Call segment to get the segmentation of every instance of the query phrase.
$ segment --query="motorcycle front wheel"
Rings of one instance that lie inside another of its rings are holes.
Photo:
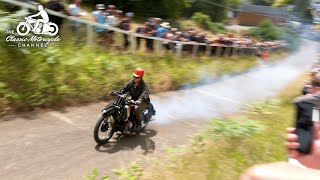
[[[94,138],[96,142],[96,143],[100,144],[104,144],[108,142],[111,138],[113,135],[115,131],[114,126],[114,120],[112,116],[113,115],[102,115],[97,121],[97,122],[94,129]]]
[[[16,29],[17,33],[21,36],[24,36],[28,34],[31,29],[29,25],[26,23],[19,23],[19,24]]]

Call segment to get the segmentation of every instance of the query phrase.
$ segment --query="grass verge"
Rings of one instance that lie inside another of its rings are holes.
[[[291,83],[279,93],[279,95],[272,99],[268,99],[250,104],[244,108],[245,113],[227,116],[221,119],[211,119],[208,127],[198,133],[191,141],[190,145],[174,148],[169,148],[165,160],[157,161],[152,170],[141,178],[144,179],[234,179],[238,179],[240,174],[249,167],[255,164],[286,160],[286,153],[284,147],[284,135],[286,127],[292,126],[294,113],[292,103],[292,99],[299,95],[302,80],[307,78],[307,74]]]

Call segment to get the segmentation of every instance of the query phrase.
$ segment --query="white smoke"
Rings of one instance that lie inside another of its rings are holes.
[[[157,112],[154,123],[169,123],[177,119],[183,120],[186,119],[204,119],[212,117],[217,117],[222,114],[234,112],[238,111],[242,104],[248,101],[262,99],[274,95],[291,81],[295,79],[301,74],[308,70],[316,60],[318,43],[308,41],[304,41],[301,50],[282,61],[272,64],[262,65],[248,72],[234,76],[225,76],[213,82],[209,82],[209,78],[206,79],[206,85],[195,87],[185,86],[183,90],[173,92],[163,93],[150,98]]]

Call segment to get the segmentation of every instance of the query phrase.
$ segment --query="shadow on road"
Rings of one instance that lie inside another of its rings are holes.
[[[120,135],[113,139],[116,142],[108,142],[107,144],[95,146],[95,149],[100,152],[104,152],[109,153],[111,154],[116,153],[122,150],[133,150],[138,147],[141,146],[142,151],[143,150],[142,154],[145,155],[152,153],[155,149],[155,142],[150,138],[157,134],[157,131],[156,131],[152,129],[145,129],[145,131],[141,132],[140,135]]]

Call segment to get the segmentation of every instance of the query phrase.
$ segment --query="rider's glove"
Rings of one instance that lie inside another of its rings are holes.
[[[135,101],[136,104],[139,105],[141,104],[141,100],[139,100]]]
[[[115,92],[112,91],[108,93],[108,96],[112,96],[115,95]]]

